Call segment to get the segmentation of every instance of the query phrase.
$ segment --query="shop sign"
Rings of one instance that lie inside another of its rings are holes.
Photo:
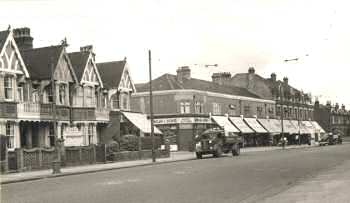
[[[157,125],[172,124],[176,124],[193,123],[212,123],[210,118],[194,117],[180,117],[176,118],[170,118],[158,119],[154,119],[154,124]]]
[[[76,127],[65,127],[63,132],[64,136],[82,136],[83,134],[83,132]]]

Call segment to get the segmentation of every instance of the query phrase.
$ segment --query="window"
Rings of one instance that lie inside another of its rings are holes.
[[[244,115],[246,116],[250,116],[251,114],[251,109],[249,105],[245,105],[247,106],[244,106]]]
[[[22,87],[18,87],[17,90],[17,95],[18,101],[23,102],[24,101],[23,96],[23,88]]]
[[[14,123],[12,122],[6,122],[6,136],[8,136],[7,144],[7,148],[12,149],[10,148],[14,148]]]
[[[216,115],[221,115],[221,105],[217,103],[213,103],[213,114]]]
[[[107,95],[103,95],[103,107],[106,108],[107,108],[108,104],[108,96]]]
[[[114,94],[112,97],[112,108],[115,109],[119,109],[119,95],[118,94]]]
[[[259,106],[257,108],[257,115],[258,117],[262,117],[263,108]]]
[[[195,113],[203,113],[203,103],[202,103],[198,101],[196,101],[195,104]]]
[[[50,123],[49,128],[49,145],[51,146],[55,146],[55,140],[54,127],[53,123]]]
[[[181,114],[190,113],[190,103],[188,102],[180,102],[180,112]]]
[[[122,108],[125,109],[129,109],[129,101],[128,94],[127,93],[123,93],[122,96],[121,101],[122,99]]]
[[[80,88],[77,88],[77,93],[76,104],[80,106],[83,106],[84,96],[83,88],[82,87],[78,87]]]
[[[66,95],[66,86],[65,84],[61,84],[60,86],[59,84],[59,104],[65,104],[66,102],[65,103]]]
[[[93,144],[93,124],[90,123],[88,126],[88,145]]]
[[[281,107],[279,106],[277,106],[276,113],[277,116],[281,116]]]
[[[10,100],[14,99],[13,98],[13,77],[11,76],[5,76],[4,79],[4,85],[5,99]]]
[[[84,88],[85,90],[85,94],[86,92],[85,96],[86,102],[86,106],[93,106],[94,104],[94,94],[93,87],[88,86]]]
[[[39,102],[39,97],[38,90],[37,89],[33,89],[32,96],[32,102],[35,103]]]

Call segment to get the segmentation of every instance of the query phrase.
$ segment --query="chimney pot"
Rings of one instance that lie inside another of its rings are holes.
[[[30,32],[30,28],[26,27],[22,27],[24,28],[17,28],[13,30],[13,36],[17,45],[19,49],[32,49],[33,47],[33,37],[31,37]]]
[[[254,74],[255,72],[255,71],[254,67],[249,67],[248,72],[250,74]]]
[[[182,83],[184,79],[189,79],[187,80],[191,79],[191,71],[189,67],[190,66],[181,66],[183,67],[179,67],[177,70],[177,80],[181,83]]]

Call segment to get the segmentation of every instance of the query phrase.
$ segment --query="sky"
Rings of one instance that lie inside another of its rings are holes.
[[[69,45],[68,51],[78,51],[80,46],[93,45],[97,62],[122,60],[126,56],[130,67],[131,76],[135,83],[148,82],[148,50],[152,50],[152,77],[156,78],[165,73],[176,74],[177,67],[189,65],[194,78],[210,80],[213,72],[229,72],[233,75],[237,73],[247,72],[249,67],[254,67],[256,73],[264,77],[270,77],[271,72],[275,72],[280,80],[287,76],[291,85],[318,98],[323,103],[329,100],[343,104],[350,110],[350,59],[350,33],[348,5],[347,1],[335,0],[182,0],[116,0],[112,1],[102,0],[0,0],[0,30],[5,30],[10,24],[12,28],[23,27],[30,27],[34,42],[34,48],[58,44],[66,37]],[[298,57],[297,61],[284,61]],[[218,64],[218,67],[206,65]]]

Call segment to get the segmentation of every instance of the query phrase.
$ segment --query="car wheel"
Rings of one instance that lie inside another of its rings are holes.
[[[237,144],[236,143],[233,147],[232,151],[232,155],[235,156],[239,156],[240,154],[240,146]]]
[[[202,154],[200,152],[196,152],[196,155],[197,159],[202,159]]]
[[[217,146],[216,150],[214,154],[214,157],[220,157],[222,154],[222,150],[221,146]]]

